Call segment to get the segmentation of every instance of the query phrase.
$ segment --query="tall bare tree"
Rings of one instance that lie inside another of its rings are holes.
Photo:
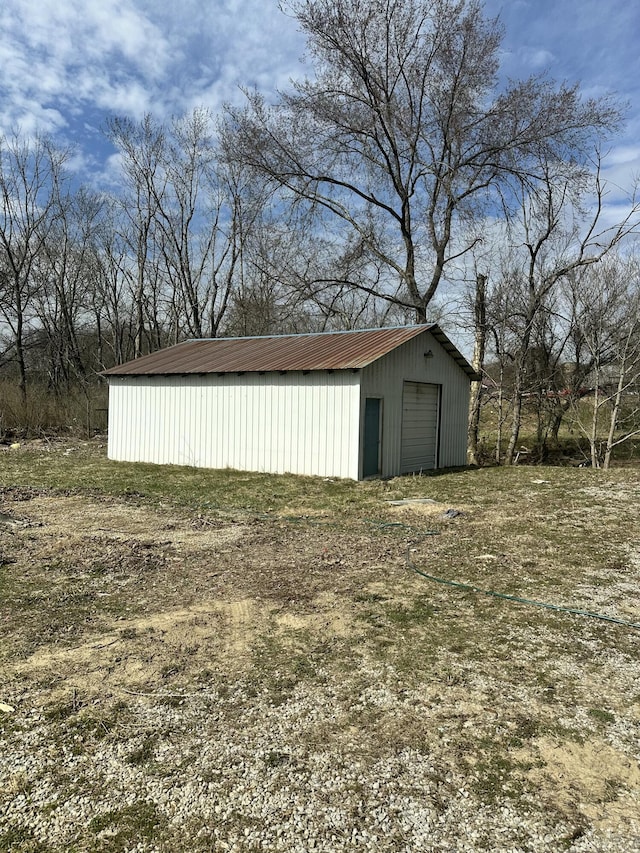
[[[477,272],[476,277],[475,295],[473,308],[474,344],[474,350],[471,363],[474,369],[481,377],[477,380],[472,382],[469,411],[468,444],[469,463],[475,465],[479,464],[479,431],[482,401],[482,374],[487,346],[488,327],[487,322],[487,275]]]
[[[174,336],[206,337],[218,334],[241,276],[246,241],[261,210],[260,182],[254,174],[250,183],[245,167],[227,157],[215,136],[213,119],[205,109],[198,109],[163,126],[148,116],[138,125],[120,118],[110,123],[110,137],[120,150],[131,197],[125,201],[128,220],[127,230],[136,236],[131,246],[136,258],[136,284],[133,297],[137,312],[136,355],[140,353],[142,334],[145,324],[148,343],[153,348],[161,345],[162,325],[173,328]]]
[[[164,193],[163,157],[166,144],[165,129],[148,114],[139,124],[126,119],[115,117],[108,123],[107,134],[114,145],[120,151],[122,171],[125,183],[124,192],[119,198],[123,220],[122,237],[130,244],[131,262],[126,269],[130,282],[135,313],[134,338],[134,358],[143,354],[145,340],[149,346],[147,331],[148,303],[149,290],[158,277],[158,259],[154,237],[159,201]],[[153,327],[155,317],[150,320]]]
[[[40,282],[34,274],[34,268],[42,254],[52,230],[61,213],[62,186],[66,180],[64,167],[69,157],[69,151],[56,148],[50,139],[44,136],[27,139],[15,134],[12,138],[0,137],[0,313],[11,330],[19,378],[19,390],[24,403],[27,398],[27,367],[25,353],[25,336],[33,300]]]
[[[481,239],[482,229],[474,217],[492,210],[491,190],[514,171],[530,177],[544,151],[549,159],[581,158],[596,134],[614,129],[620,120],[620,109],[610,100],[582,100],[576,87],[557,86],[538,76],[500,90],[498,76],[502,28],[497,20],[484,17],[482,4],[473,0],[294,0],[287,6],[306,34],[314,76],[297,83],[271,107],[259,93],[250,93],[246,110],[229,110],[229,123],[235,132],[237,155],[273,181],[288,199],[307,209],[312,229],[320,216],[329,219],[369,262],[382,265],[383,272],[375,293],[412,311],[421,322],[444,276]],[[350,287],[367,289],[370,284],[360,276],[347,280]]]
[[[39,286],[35,301],[39,327],[46,342],[46,356],[50,387],[57,391],[69,386],[75,381],[84,381],[91,365],[94,369],[97,365],[86,355],[81,339],[82,332],[92,334],[92,292],[96,288],[95,273],[95,239],[100,220],[102,202],[98,195],[83,187],[60,198],[59,214],[49,233],[34,271]]]

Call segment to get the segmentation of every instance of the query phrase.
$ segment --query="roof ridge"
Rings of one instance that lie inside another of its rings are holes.
[[[315,332],[288,333],[264,335],[226,336],[221,336],[202,338],[191,338],[178,343],[210,342],[215,341],[232,341],[249,340],[253,341],[271,339],[315,337],[334,335],[341,335],[356,334],[370,332],[381,332],[402,330],[423,328],[427,330],[439,325],[435,322],[421,323],[379,327],[370,327],[362,329],[330,330]]]

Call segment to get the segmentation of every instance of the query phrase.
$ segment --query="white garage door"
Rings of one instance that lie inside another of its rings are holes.
[[[401,452],[401,474],[436,468],[439,400],[439,386],[425,383],[404,382],[403,393],[402,443]]]

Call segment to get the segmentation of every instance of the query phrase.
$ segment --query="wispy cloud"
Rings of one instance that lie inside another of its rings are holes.
[[[305,45],[295,22],[279,11],[277,0],[83,0],[1,0],[0,11],[0,133],[20,126],[24,132],[47,131],[84,146],[87,165],[105,159],[110,151],[98,151],[99,128],[108,114],[122,114],[137,120],[150,111],[159,121],[202,105],[217,113],[224,101],[239,102],[242,98],[240,86],[256,87],[268,95],[288,86],[290,77],[302,74],[299,60]],[[640,134],[640,64],[635,37],[640,28],[640,6],[627,0],[580,0],[486,0],[487,13],[500,14],[506,28],[503,57],[504,73],[515,78],[546,70],[556,79],[579,80],[586,95],[615,91],[632,103],[627,134],[613,147],[619,162],[624,158],[618,147],[629,148]],[[629,168],[636,157],[625,160]]]
[[[141,89],[153,90],[153,85],[163,78],[171,55],[168,42],[161,30],[127,3],[119,0],[43,0],[36,4],[5,0],[0,13],[0,60],[3,70],[2,125],[30,125],[36,122],[45,130],[55,131],[65,122],[65,112],[81,110],[90,104],[97,104],[104,109],[137,110],[150,104],[149,95],[143,95]],[[40,109],[34,111],[34,104],[39,104]]]
[[[231,97],[241,83],[271,86],[281,84],[293,72],[300,49],[293,24],[280,14],[275,3],[245,2],[147,2],[143,0],[41,0],[37,3],[26,3],[22,0],[6,0],[0,10],[0,63],[3,68],[3,91],[0,98],[0,121],[4,130],[9,125],[39,125],[42,129],[56,131],[64,124],[67,111],[81,111],[88,105],[138,118],[148,110],[161,117],[204,102],[215,108]]]

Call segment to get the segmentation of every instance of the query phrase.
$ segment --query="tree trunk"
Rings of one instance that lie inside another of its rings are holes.
[[[610,466],[611,457],[614,444],[615,431],[622,400],[623,393],[625,382],[625,361],[623,360],[620,365],[620,373],[614,399],[613,408],[611,414],[605,452],[602,467],[604,470],[608,470]]]
[[[522,392],[521,388],[517,386],[514,395],[514,400],[512,422],[510,437],[504,461],[505,465],[512,465],[514,459],[516,446],[518,441],[522,416]]]
[[[591,427],[591,432],[589,437],[591,456],[591,463],[593,468],[601,467],[597,448],[598,421],[600,406],[600,396],[599,392],[600,378],[600,371],[598,365],[595,372],[595,387],[594,394],[593,413]]]
[[[26,365],[24,351],[23,334],[23,320],[22,311],[20,310],[17,315],[15,341],[16,353],[19,371],[19,388],[21,401],[26,408],[27,402],[27,384]]]
[[[498,419],[496,440],[495,453],[495,460],[498,465],[501,463],[501,454],[502,436],[504,417],[504,369],[501,364],[500,375],[500,379],[498,395]]]
[[[483,369],[486,346],[486,276],[478,273],[476,281],[476,291],[474,309],[474,332],[475,336],[472,366],[477,373],[481,374]],[[482,398],[482,379],[471,383],[471,391],[468,434],[468,453],[469,463],[473,465],[479,465],[478,450],[480,417]]]

